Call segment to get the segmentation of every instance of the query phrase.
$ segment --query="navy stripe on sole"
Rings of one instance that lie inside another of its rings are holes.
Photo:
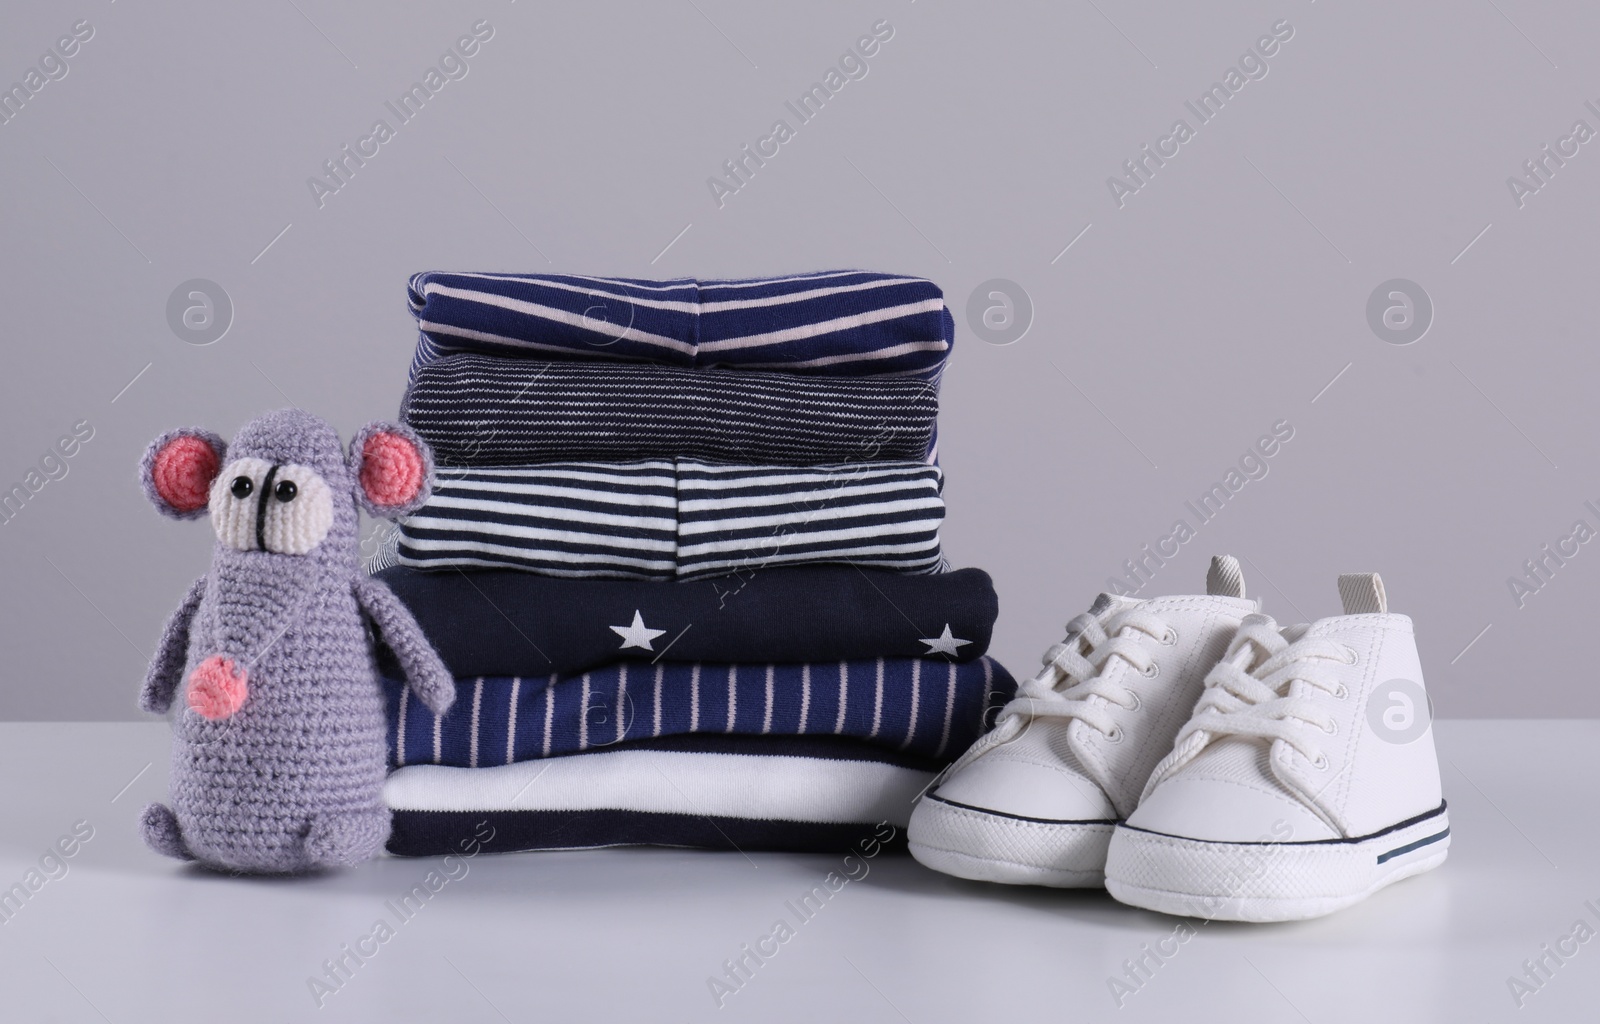
[[[1394,849],[1378,856],[1376,863],[1380,865],[1393,858],[1440,841],[1449,836],[1450,830],[1446,828],[1440,832]]]

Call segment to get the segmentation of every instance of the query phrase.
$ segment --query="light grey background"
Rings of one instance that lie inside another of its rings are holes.
[[[1394,609],[1414,615],[1432,696],[1442,716],[1597,716],[1600,696],[1586,662],[1600,552],[1588,544],[1519,610],[1506,581],[1600,502],[1592,398],[1600,367],[1593,345],[1600,141],[1585,146],[1519,209],[1505,180],[1582,118],[1598,131],[1600,9],[1580,3],[1125,2],[740,4],[722,0],[619,4],[270,2],[250,5],[10,2],[0,17],[0,85],[20,78],[75,21],[89,19],[95,36],[0,132],[0,327],[0,485],[15,483],[75,421],[90,419],[96,436],[0,533],[0,718],[133,719],[135,692],[161,622],[208,560],[210,529],[157,518],[134,482],[138,453],[162,429],[199,423],[227,435],[259,411],[294,403],[330,418],[344,433],[396,409],[415,335],[402,292],[408,273],[429,268],[722,276],[853,266],[927,275],[942,284],[959,323],[941,417],[951,560],[991,571],[1003,601],[994,652],[1020,675],[1129,557],[1157,538],[1277,420],[1289,419],[1295,438],[1158,574],[1145,593],[1195,591],[1212,552],[1242,555],[1249,584],[1285,620],[1335,613],[1337,572],[1382,571]],[[705,184],[880,18],[895,26],[864,79],[851,83],[720,210]],[[455,80],[319,210],[305,182],[398,96],[481,18],[496,32]],[[206,348],[184,343],[166,325],[168,293],[197,276],[221,283],[236,307],[230,332]],[[1014,280],[1031,296],[1035,320],[1020,342],[993,347],[965,327],[968,293],[993,277]],[[1418,281],[1436,306],[1432,329],[1409,347],[1381,341],[1366,324],[1368,294],[1391,277]],[[1295,27],[1262,80],[1251,82],[1205,126],[1184,109],[1281,18]],[[1119,210],[1105,181],[1184,116],[1197,135]]]

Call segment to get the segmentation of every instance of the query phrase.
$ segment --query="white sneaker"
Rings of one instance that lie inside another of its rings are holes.
[[[1175,596],[1136,600],[1101,594],[1089,611],[1068,623],[1066,639],[1045,652],[1043,672],[1018,688],[1017,696],[1001,711],[995,727],[958,759],[915,806],[908,827],[909,850],[924,865],[958,877],[1004,883],[1075,887],[1102,885],[1107,849],[1115,824],[1132,811],[1148,774],[1167,752],[1203,689],[1204,676],[1223,653],[1243,618],[1258,609],[1258,603],[1245,599],[1241,570],[1234,557],[1213,558],[1205,596]]]
[[[1389,612],[1378,574],[1350,574],[1338,579],[1345,615],[1279,630],[1266,615],[1247,618],[1224,658],[1206,679],[1206,690],[1170,755],[1153,771],[1136,811],[1114,831],[1106,869],[1106,888],[1123,903],[1177,915],[1251,921],[1284,921],[1321,916],[1357,902],[1388,884],[1436,867],[1446,859],[1450,834],[1411,619]]]

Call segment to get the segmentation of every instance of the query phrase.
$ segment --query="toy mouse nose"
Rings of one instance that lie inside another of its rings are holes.
[[[230,659],[215,654],[201,662],[189,676],[187,698],[189,707],[208,720],[217,721],[231,716],[242,706],[248,694],[246,670]]]

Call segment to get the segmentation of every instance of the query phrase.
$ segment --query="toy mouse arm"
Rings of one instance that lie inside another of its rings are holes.
[[[192,586],[180,605],[169,618],[165,626],[140,693],[140,708],[148,713],[163,714],[169,709],[181,683],[189,642],[191,624],[205,591],[207,577],[201,576]]]
[[[420,699],[436,714],[442,714],[449,709],[456,696],[454,679],[427,639],[413,615],[382,580],[362,575],[353,585],[357,601],[376,626],[382,638],[396,656],[407,683]]]

